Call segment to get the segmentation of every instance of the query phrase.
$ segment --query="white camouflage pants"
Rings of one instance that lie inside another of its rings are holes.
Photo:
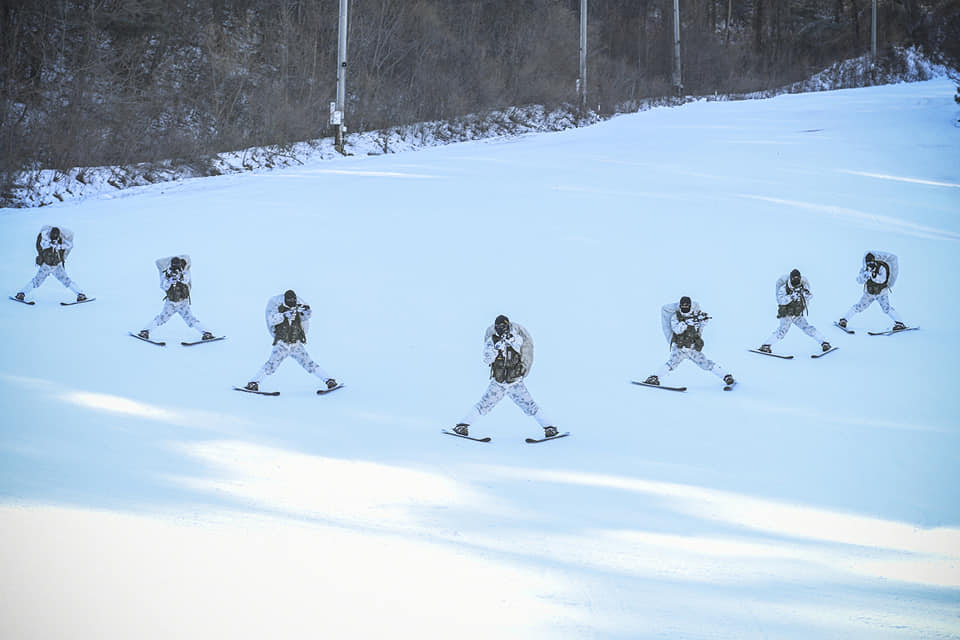
[[[881,309],[895,322],[903,322],[901,317],[897,311],[891,306],[889,299],[888,292],[886,289],[881,293],[876,295],[865,292],[859,301],[849,309],[843,318],[849,320],[852,316],[865,310],[875,301],[879,302]]]
[[[164,324],[175,314],[179,314],[187,325],[192,328],[204,334],[207,330],[192,313],[189,300],[184,300],[177,302],[173,302],[166,300],[162,310],[145,329],[151,331]]]
[[[770,345],[783,339],[788,332],[791,326],[795,325],[803,331],[807,335],[815,339],[819,344],[827,341],[825,337],[812,325],[802,316],[787,316],[780,319],[779,327],[775,330],[763,344]]]
[[[62,264],[54,266],[46,265],[41,265],[36,275],[20,291],[25,293],[40,286],[51,274],[66,287],[76,294],[80,294],[81,290],[76,285],[68,276]]]
[[[263,377],[273,374],[279,366],[288,356],[294,358],[305,370],[326,382],[329,378],[326,372],[316,363],[312,360],[307,352],[303,343],[296,343],[292,344],[280,341],[274,345],[270,357],[257,374],[249,380],[259,383]]]
[[[679,348],[672,344],[669,360],[656,372],[657,378],[662,377],[667,373],[676,369],[682,361],[688,359],[703,369],[712,372],[720,378],[723,379],[726,373],[719,364],[709,359],[702,352],[690,347]]]
[[[506,394],[526,415],[534,417],[541,427],[552,426],[552,422],[545,416],[531,396],[522,379],[509,384],[500,383],[495,380],[491,379],[488,388],[480,400],[466,416],[459,422],[463,424],[472,424],[478,417],[488,414]]]

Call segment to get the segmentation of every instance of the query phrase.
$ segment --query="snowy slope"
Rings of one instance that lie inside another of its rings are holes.
[[[955,276],[960,270],[960,132],[952,82],[938,81],[727,103],[700,103],[620,117],[589,128],[377,157],[352,157],[271,173],[192,180],[37,210],[0,210],[0,279],[10,295],[33,275],[33,239],[42,224],[60,224],[77,234],[68,272],[97,302],[60,308],[71,295],[52,279],[32,294],[38,305],[0,304],[0,406],[0,638],[424,637],[616,638],[960,638],[960,430],[955,361],[960,354]],[[528,388],[571,439],[534,446],[522,443],[537,425],[506,401],[472,430],[494,438],[482,445],[440,435],[481,396],[487,377],[479,358],[483,330],[502,312],[530,329],[538,352]],[[262,385],[283,392],[277,399],[235,393],[270,354],[262,310],[267,298],[293,287],[315,310],[307,349],[347,389],[321,399],[315,381],[290,361]],[[688,385],[686,395],[643,389],[627,382],[652,373],[667,357],[658,308],[687,294],[712,315],[705,352],[734,373],[741,385],[725,394],[716,378],[686,362],[664,382]],[[161,309],[154,258],[184,253],[193,257],[194,313],[227,341],[186,349],[178,341],[197,336],[177,318],[155,332],[164,350],[129,338]],[[868,248],[897,252],[902,270],[892,302],[919,331],[887,338],[864,335],[891,323],[876,307],[850,321],[858,334],[849,337],[830,325],[861,295],[854,276]],[[785,362],[748,353],[775,327],[774,282],[795,266],[809,278],[815,293],[810,319],[841,350],[813,361],[818,345],[794,329],[778,347],[798,357]]]

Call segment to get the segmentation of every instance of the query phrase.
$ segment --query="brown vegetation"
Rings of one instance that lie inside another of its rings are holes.
[[[259,145],[279,145],[328,135],[329,104],[335,94],[338,2],[327,0],[0,0],[0,176],[22,169],[114,165],[170,159],[200,164],[216,152]],[[550,107],[577,100],[579,0],[350,0],[348,123],[352,130],[378,129],[514,105],[541,104]],[[681,4],[684,86],[692,94],[762,90],[794,81],[839,59],[864,54],[870,47],[870,0],[685,0]],[[672,8],[670,0],[589,0],[588,103],[593,110],[610,113],[617,105],[670,93]],[[918,45],[956,67],[960,57],[960,4],[952,0],[884,0],[880,1],[880,44]]]

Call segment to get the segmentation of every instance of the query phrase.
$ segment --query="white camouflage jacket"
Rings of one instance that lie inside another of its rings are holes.
[[[532,338],[527,330],[520,324],[511,321],[510,338],[506,340],[507,344],[520,354],[524,378],[528,375],[532,367],[534,356],[534,346]],[[482,360],[485,365],[490,366],[494,361],[498,353],[497,346],[503,339],[495,334],[495,328],[492,324],[485,332]]]

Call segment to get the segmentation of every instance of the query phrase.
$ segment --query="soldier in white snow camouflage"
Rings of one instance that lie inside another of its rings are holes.
[[[284,293],[273,297],[268,301],[265,314],[267,327],[274,339],[273,349],[268,360],[244,388],[250,391],[259,391],[259,383],[263,377],[273,374],[279,366],[288,356],[294,358],[305,370],[323,380],[328,390],[336,388],[339,384],[332,378],[316,363],[311,359],[305,348],[306,334],[312,312],[309,305],[299,298],[293,290],[289,290]]]
[[[906,329],[901,317],[891,304],[889,300],[889,294],[899,274],[898,259],[895,254],[876,251],[872,251],[865,254],[863,261],[863,265],[858,273],[857,282],[864,285],[864,292],[860,300],[849,309],[836,323],[842,327],[846,328],[848,319],[854,315],[865,310],[874,302],[878,302],[881,308],[894,322],[893,331],[900,331]]]
[[[73,247],[73,232],[67,229],[47,225],[42,227],[36,241],[38,273],[27,284],[16,293],[15,298],[21,301],[25,301],[26,293],[38,287],[51,275],[77,295],[77,302],[83,302],[88,298],[68,276],[65,270],[65,261]]]
[[[707,314],[701,311],[699,305],[687,296],[683,296],[678,303],[669,303],[661,308],[661,321],[664,334],[670,346],[670,358],[657,372],[646,379],[645,384],[660,386],[660,377],[677,368],[682,361],[688,359],[703,369],[712,372],[724,381],[725,385],[733,385],[735,381],[732,375],[702,353],[704,342],[701,336],[703,327],[710,318]]]
[[[808,313],[808,303],[813,297],[807,278],[801,275],[799,269],[793,269],[789,274],[781,276],[776,282],[776,297],[778,304],[778,316],[780,323],[767,340],[760,346],[759,350],[766,353],[771,353],[771,345],[783,339],[791,327],[795,325],[820,344],[823,352],[829,351],[831,346],[824,336],[818,332],[816,328],[808,322],[804,316]]]
[[[191,293],[192,281],[190,269],[191,263],[189,256],[185,255],[157,259],[155,263],[159,272],[161,289],[165,292],[164,301],[164,307],[148,326],[139,332],[139,337],[149,340],[151,331],[164,324],[175,314],[179,314],[188,326],[200,332],[202,340],[212,340],[215,336],[206,329],[192,313],[191,306]]]
[[[486,391],[477,404],[459,422],[453,429],[457,434],[465,436],[469,435],[469,426],[478,418],[490,412],[506,394],[527,415],[533,417],[544,430],[545,437],[557,436],[558,431],[532,398],[524,383],[524,378],[528,375],[533,363],[533,342],[531,336],[523,326],[512,322],[504,315],[499,315],[485,333],[482,359],[484,364],[490,367],[490,382]]]

